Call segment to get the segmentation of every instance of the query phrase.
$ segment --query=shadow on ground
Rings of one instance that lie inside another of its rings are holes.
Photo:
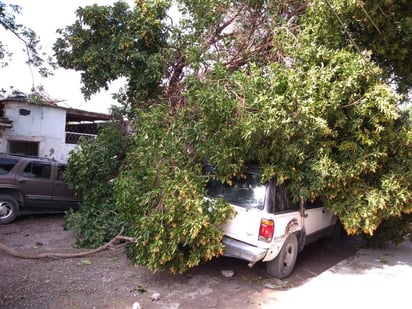
[[[117,308],[121,309],[130,308],[137,303],[144,308],[260,308],[275,298],[278,292],[298,286],[358,252],[360,241],[353,238],[345,238],[339,246],[331,246],[324,242],[317,242],[306,247],[298,257],[295,271],[287,280],[281,281],[266,274],[264,263],[258,263],[252,268],[248,267],[246,262],[230,258],[222,257],[203,264],[181,275],[173,275],[169,273],[153,273],[144,267],[132,265],[123,252],[121,247],[83,258],[59,260],[54,259],[36,260],[17,259],[8,255],[4,252],[0,252],[0,308]],[[0,242],[23,252],[39,253],[46,252],[75,252],[80,250],[74,248],[75,239],[73,231],[63,231],[63,215],[21,217],[11,224],[0,226]],[[232,270],[235,276],[228,278],[222,275],[222,270]],[[156,302],[152,300],[153,293],[158,293],[161,297]]]

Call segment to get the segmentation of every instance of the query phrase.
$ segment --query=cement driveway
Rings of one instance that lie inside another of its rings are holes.
[[[267,293],[265,303],[261,308],[297,308],[303,306],[307,308],[332,308],[336,309],[345,308],[390,308],[395,307],[412,308],[410,296],[411,290],[410,285],[412,277],[412,243],[406,240],[399,249],[390,244],[383,250],[373,250],[361,249],[353,256],[340,262],[320,275],[309,280],[297,287],[284,291],[278,291],[271,293]]]

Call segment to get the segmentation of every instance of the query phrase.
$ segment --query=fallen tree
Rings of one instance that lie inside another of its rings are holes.
[[[60,66],[81,71],[86,97],[119,77],[126,77],[125,89],[118,95],[133,125],[131,145],[111,186],[100,170],[111,158],[94,163],[120,144],[113,142],[68,160],[72,187],[87,197],[86,214],[75,217],[79,234],[94,245],[110,233],[96,233],[113,227],[113,222],[124,225],[128,234],[139,240],[127,248],[133,263],[146,265],[153,270],[165,269],[180,272],[223,253],[219,226],[232,215],[227,204],[211,205],[204,199],[207,178],[202,173],[202,163],[207,161],[217,168],[216,175],[222,181],[231,182],[231,177],[241,174],[247,162],[261,162],[264,181],[276,176],[278,183],[287,181],[294,200],[320,198],[340,219],[348,233],[373,235],[378,228],[391,229],[394,233],[379,232],[398,244],[410,231],[409,218],[412,208],[412,132],[408,115],[398,107],[406,90],[411,88],[409,71],[404,74],[411,57],[410,6],[408,1],[361,1],[315,0],[257,1],[179,0],[182,15],[178,23],[172,23],[166,15],[171,0],[136,1],[132,10],[123,1],[108,7],[93,6],[78,9],[76,23],[60,32],[61,38],[56,42],[55,50]],[[95,188],[108,195],[108,203],[101,203],[101,196]],[[396,39],[397,44],[386,44]]]

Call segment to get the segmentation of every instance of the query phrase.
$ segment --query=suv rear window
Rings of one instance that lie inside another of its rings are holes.
[[[50,178],[51,172],[51,165],[50,163],[33,161],[28,164],[24,170],[22,174],[25,177]]]
[[[266,186],[260,183],[259,178],[256,174],[246,174],[242,177],[233,179],[231,184],[221,182],[217,180],[212,180],[208,182],[208,194],[214,198],[221,198],[231,204],[245,208],[255,208],[262,209],[264,208],[264,204],[266,192]]]
[[[0,158],[0,175],[5,175],[15,166],[18,161],[18,159],[10,158]]]

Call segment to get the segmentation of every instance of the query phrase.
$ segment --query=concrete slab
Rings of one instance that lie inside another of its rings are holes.
[[[352,257],[343,261],[316,277],[301,286],[284,291],[270,293],[271,295],[266,295],[266,300],[271,299],[263,304],[262,308],[296,308],[300,307],[321,309],[326,308],[390,308],[397,305],[407,308],[412,308],[411,292],[412,266],[412,243],[406,240],[399,249],[389,244],[386,249],[375,250],[361,249]]]

